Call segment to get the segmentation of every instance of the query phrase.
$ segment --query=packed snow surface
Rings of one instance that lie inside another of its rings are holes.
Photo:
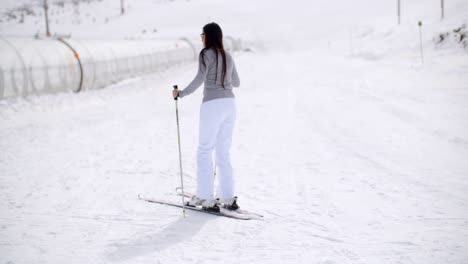
[[[96,32],[108,32],[114,38],[125,37],[145,25],[158,27],[160,36],[199,34],[204,23],[213,20],[219,22],[227,34],[242,37],[251,51],[233,54],[241,80],[241,87],[236,90],[238,115],[232,151],[237,193],[242,208],[265,215],[264,220],[239,221],[189,211],[184,219],[180,209],[139,201],[137,194],[173,201],[180,201],[174,190],[180,185],[174,100],[171,96],[172,84],[185,87],[196,74],[196,62],[175,66],[166,71],[128,80],[100,90],[4,100],[0,102],[0,263],[319,263],[328,264],[359,263],[468,263],[468,74],[467,53],[456,41],[437,46],[432,39],[438,32],[449,31],[466,22],[468,5],[462,1],[447,2],[446,19],[440,22],[438,2],[414,1],[406,6],[401,26],[397,25],[396,6],[371,0],[348,1],[201,1],[132,1],[127,15],[95,27]],[[188,191],[195,191],[198,117],[202,94],[201,90],[179,101],[182,153],[185,186]],[[89,26],[69,26],[81,37],[94,37]],[[424,64],[420,57],[418,20],[423,20]],[[27,24],[17,26],[17,34],[35,34],[37,27]],[[4,22],[0,28],[5,37],[11,33],[12,22]],[[92,12],[111,1],[96,1]]]

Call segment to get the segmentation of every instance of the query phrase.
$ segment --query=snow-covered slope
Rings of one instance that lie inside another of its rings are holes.
[[[0,262],[25,263],[316,263],[466,263],[468,259],[468,122],[468,70],[465,51],[456,42],[442,49],[432,43],[433,34],[464,24],[466,1],[447,2],[446,20],[437,25],[438,3],[434,1],[433,8],[424,1],[414,1],[406,6],[402,25],[397,26],[393,5],[366,1],[287,1],[160,1],[161,9],[149,15],[144,1],[134,2],[127,19],[135,22],[96,26],[96,32],[107,29],[115,37],[123,37],[139,25],[149,25],[147,18],[162,23],[160,32],[191,32],[196,36],[208,18],[219,21],[226,33],[263,43],[265,48],[234,55],[243,86],[236,91],[239,114],[232,152],[241,207],[264,214],[264,221],[239,221],[192,213],[184,219],[180,210],[138,201],[137,193],[174,201],[180,201],[173,189],[179,185],[175,111],[170,92],[173,84],[186,85],[197,71],[194,63],[123,82],[104,89],[78,94],[49,95],[0,102]],[[194,190],[198,116],[201,95],[200,91],[179,101],[186,189]],[[417,20],[428,21],[424,29],[425,64],[420,64]],[[372,29],[366,36],[360,33],[363,27]]]

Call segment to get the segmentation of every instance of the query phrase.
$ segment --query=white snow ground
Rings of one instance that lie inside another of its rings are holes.
[[[174,102],[170,97],[171,86],[176,83],[183,87],[195,74],[196,64],[177,66],[167,71],[126,81],[102,90],[76,94],[48,95],[0,102],[0,263],[370,263],[468,263],[468,69],[466,52],[456,44],[435,48],[430,38],[441,28],[448,30],[466,21],[466,3],[459,1],[450,6],[447,20],[439,24],[436,2],[433,9],[424,4],[422,18],[429,23],[424,39],[426,64],[420,65],[415,20],[408,19],[398,28],[390,7],[364,0],[353,2],[356,7],[365,2],[373,12],[362,11],[356,24],[346,22],[355,15],[343,16],[351,5],[345,1],[323,4],[320,13],[308,2],[289,2],[288,6],[267,1],[238,2],[200,1],[162,3],[169,9],[175,6],[187,6],[176,17],[187,15],[187,23],[174,24],[178,31],[187,33],[206,22],[206,10],[217,13],[211,17],[233,33],[258,43],[261,39],[265,50],[234,54],[241,78],[241,87],[236,91],[239,115],[232,152],[241,207],[266,215],[263,221],[240,221],[190,212],[184,220],[179,209],[142,202],[137,199],[138,193],[179,202],[173,191],[179,184]],[[194,95],[179,101],[186,188],[194,191],[198,117],[201,94],[200,90]],[[134,3],[135,24],[149,23],[135,18],[146,6]],[[254,16],[263,5],[268,13],[259,18]],[[197,11],[203,14],[202,22],[195,25]],[[112,31],[115,36],[127,30],[120,27]],[[424,1],[414,1],[411,11]],[[113,24],[101,26],[112,30]]]

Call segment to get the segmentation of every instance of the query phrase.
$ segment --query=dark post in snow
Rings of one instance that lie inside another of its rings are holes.
[[[46,34],[49,38],[51,36],[49,28],[48,11],[48,5],[47,0],[44,0],[44,9],[46,24]]]
[[[398,20],[398,24],[400,24],[401,10],[401,0],[397,0],[397,4]]]
[[[441,0],[441,20],[445,19],[444,18],[444,0]]]
[[[124,0],[119,1],[121,2],[121,14],[122,16],[125,12],[124,5]]]
[[[424,63],[423,56],[423,52],[422,37],[422,22],[420,21],[418,22],[420,37],[420,46],[421,58],[421,62]]]

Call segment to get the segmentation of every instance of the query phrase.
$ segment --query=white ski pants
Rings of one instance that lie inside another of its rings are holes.
[[[230,149],[232,138],[233,130],[236,118],[236,107],[234,98],[221,98],[212,100],[202,103],[200,110],[199,133],[199,144],[197,152],[197,196],[202,199],[214,199],[214,185],[213,151],[214,151],[219,185],[219,198],[224,199],[234,198],[234,185],[231,161],[230,158]]]

